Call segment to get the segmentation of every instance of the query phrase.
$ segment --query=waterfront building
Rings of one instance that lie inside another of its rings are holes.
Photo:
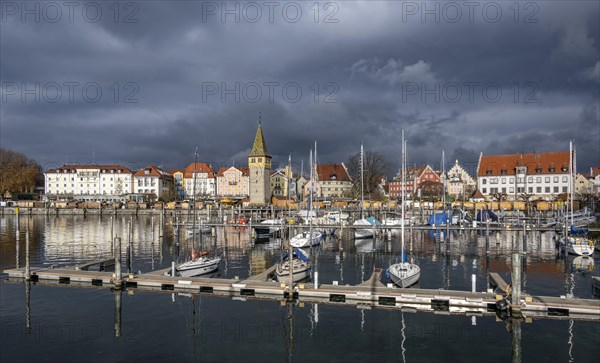
[[[586,176],[582,174],[577,174],[575,178],[574,185],[574,190],[576,197],[581,197],[586,195],[590,195],[594,193],[594,186],[593,179]]]
[[[175,186],[174,177],[170,174],[157,167],[152,165],[148,165],[134,174],[134,193],[146,196],[149,201],[163,200],[167,201],[172,200],[175,196]]]
[[[477,171],[477,187],[487,199],[495,195],[501,195],[510,200],[516,200],[523,194],[539,199],[551,200],[564,193],[568,193],[571,178],[569,168],[569,151],[551,152],[486,156],[480,154]]]
[[[276,170],[275,172],[271,173],[270,178],[270,187],[272,196],[286,196],[286,179],[287,179],[283,170]]]
[[[351,192],[352,186],[352,181],[345,165],[343,163],[339,164],[317,164],[316,181],[319,187],[315,189],[319,192],[318,196],[324,198],[337,198],[346,196]],[[304,191],[308,194],[308,189]]]
[[[221,167],[217,173],[217,196],[222,197],[229,197],[244,198],[249,195],[249,168],[237,168],[232,166],[230,167]]]
[[[254,144],[248,157],[249,179],[249,184],[250,188],[249,193],[251,206],[265,206],[270,204],[271,195],[270,180],[272,158],[268,151],[263,134],[261,122],[259,120],[258,128],[255,137]]]
[[[303,176],[301,176],[295,181],[296,187],[296,194],[299,199],[303,199],[302,198],[305,194],[305,185],[307,184],[308,180],[308,179]]]
[[[600,196],[600,167],[590,167],[590,180],[592,180],[594,193],[596,196]]]
[[[185,199],[185,191],[183,185],[183,170],[173,169],[172,169],[167,172],[172,175],[174,179],[175,191],[175,196],[177,200],[181,200]]]
[[[423,182],[431,182],[427,184],[437,183],[441,182],[440,176],[428,165],[420,166],[421,167],[408,168],[406,172],[406,182],[405,189],[407,197],[411,198],[415,195],[420,195],[420,190]],[[394,200],[401,197],[403,187],[402,182],[402,174],[400,170],[397,175],[389,184],[389,197]]]
[[[450,169],[447,173],[447,194],[456,199],[467,199],[475,191],[477,184],[475,179],[471,177],[465,169],[461,166],[459,164],[458,160],[455,160],[455,164]],[[446,176],[442,174],[440,177],[442,184]]]
[[[97,165],[93,164],[89,165],[68,165],[66,164],[61,167],[49,170],[44,173],[45,191],[46,198],[86,200],[103,200],[107,201],[114,200],[125,200],[129,194],[133,192],[133,172],[129,169],[120,165]]]
[[[195,175],[196,185],[195,189],[196,197],[205,198],[215,197],[217,188],[216,183],[216,174],[210,165],[202,162],[197,163],[191,163],[184,169],[183,176],[183,186],[185,193],[185,198],[189,200],[193,199],[194,195],[194,173]]]

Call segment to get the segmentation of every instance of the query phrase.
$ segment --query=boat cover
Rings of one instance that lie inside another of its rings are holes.
[[[570,233],[573,234],[585,234],[589,232],[590,231],[586,228],[580,228],[582,229],[574,228],[576,227],[572,224],[571,223],[570,229]]]
[[[429,225],[439,225],[446,224],[450,222],[450,220],[447,213],[445,212],[439,212],[441,213],[432,214],[429,218]]]
[[[478,212],[477,217],[477,221],[482,222],[489,221],[494,222],[498,222],[498,216],[493,212],[491,210],[483,209]]]
[[[375,218],[371,216],[372,217],[368,217],[367,220],[371,225],[382,225],[382,223]]]
[[[308,262],[308,256],[304,254],[304,252],[298,248],[294,247],[293,250],[293,255],[294,257],[298,257],[301,261],[306,262]],[[281,260],[282,261],[286,260],[288,257],[288,252],[286,251],[282,257]]]

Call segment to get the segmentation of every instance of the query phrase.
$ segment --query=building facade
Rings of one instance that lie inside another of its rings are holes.
[[[552,152],[485,156],[481,154],[479,160],[477,172],[477,186],[480,192],[487,198],[499,195],[505,196],[509,200],[517,200],[522,194],[538,199],[551,200],[564,193],[568,193],[571,181],[569,166],[569,150],[559,152]]]
[[[472,194],[475,190],[477,186],[476,180],[470,176],[464,168],[460,166],[458,160],[455,160],[455,164],[450,169],[447,173],[447,190],[448,194],[454,198],[459,198],[468,199]],[[443,183],[445,178],[445,177],[443,174],[441,177]]]
[[[265,206],[270,204],[271,197],[270,178],[272,163],[271,157],[268,151],[263,134],[261,122],[259,122],[258,128],[255,137],[254,143],[251,151],[248,157],[249,179],[249,187],[250,205],[255,206]]]
[[[581,197],[595,193],[594,192],[594,186],[593,179],[586,176],[582,174],[577,174],[574,181],[574,191],[576,197]]]
[[[181,170],[176,169],[172,169],[167,172],[172,175],[174,179],[175,191],[175,197],[177,200],[181,200],[185,199],[185,191],[183,185],[183,171]]]
[[[206,198],[215,197],[217,189],[216,174],[210,165],[202,162],[189,164],[184,170],[183,175],[183,186],[185,193],[185,198],[189,200],[193,199],[195,194],[196,198]],[[194,180],[196,181],[195,186],[194,185]]]
[[[159,200],[157,199],[168,201],[172,200],[175,196],[175,186],[174,177],[170,174],[157,167],[149,164],[148,166],[138,171],[134,174],[134,193],[141,195],[150,195],[150,200]]]
[[[249,172],[248,168],[237,168],[232,166],[228,168],[224,167],[220,168],[217,174],[217,196],[222,197],[229,197],[244,198],[249,195]]]
[[[593,189],[594,193],[596,196],[600,196],[600,167],[590,167],[590,180],[592,181],[593,185]]]
[[[63,165],[62,167],[48,170],[44,174],[45,186],[44,190],[47,197],[52,198],[67,199],[90,200],[124,200],[128,194],[133,193],[133,172],[129,169],[120,165]]]
[[[440,176],[428,165],[419,167],[409,168],[406,171],[406,186],[403,187],[401,170],[399,171],[397,176],[389,183],[389,195],[390,199],[400,199],[402,192],[404,188],[406,193],[405,195],[407,198],[411,198],[416,195],[420,195],[420,188],[422,183],[426,182],[437,183],[441,182]]]
[[[316,170],[316,181],[319,186],[317,189],[319,192],[318,196],[324,198],[338,198],[346,196],[350,194],[352,187],[352,181],[345,165],[342,163],[340,164],[318,164]]]

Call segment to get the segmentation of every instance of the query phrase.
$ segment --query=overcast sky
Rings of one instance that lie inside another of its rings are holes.
[[[405,129],[408,145],[409,161],[438,166],[444,149],[449,163],[457,159],[472,171],[480,153],[489,154],[566,150],[572,139],[576,140],[579,172],[600,163],[600,88],[599,1],[587,1],[485,2],[336,1],[332,2],[242,2],[159,1],[103,2],[3,2],[0,15],[1,147],[26,153],[45,168],[68,162],[122,163],[133,168],[152,164],[178,169],[193,161],[196,145],[200,160],[220,165],[245,165],[261,112],[266,142],[276,164],[285,163],[290,152],[298,166],[316,139],[319,162],[344,162],[360,149],[361,139],[366,149],[384,153],[395,166],[399,166],[401,129]]]

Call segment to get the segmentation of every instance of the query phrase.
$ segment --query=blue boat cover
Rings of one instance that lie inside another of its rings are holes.
[[[308,262],[309,259],[307,255],[301,250],[295,247],[293,249],[293,255],[294,257],[298,257],[300,260],[304,262]],[[287,250],[281,258],[281,261],[283,261],[287,259],[288,257],[288,253]]]
[[[498,222],[498,217],[495,213],[490,210],[484,209],[485,210],[480,210],[477,215],[477,221],[482,222],[490,221],[493,222]]]
[[[372,225],[382,225],[382,223],[372,216],[365,219]]]
[[[575,226],[571,224],[570,229],[570,233],[573,234],[585,234],[589,232],[590,231],[586,228],[579,229],[575,228]]]
[[[430,215],[429,220],[429,225],[444,225],[450,222],[450,220],[447,213],[445,212],[441,212],[434,214]]]

